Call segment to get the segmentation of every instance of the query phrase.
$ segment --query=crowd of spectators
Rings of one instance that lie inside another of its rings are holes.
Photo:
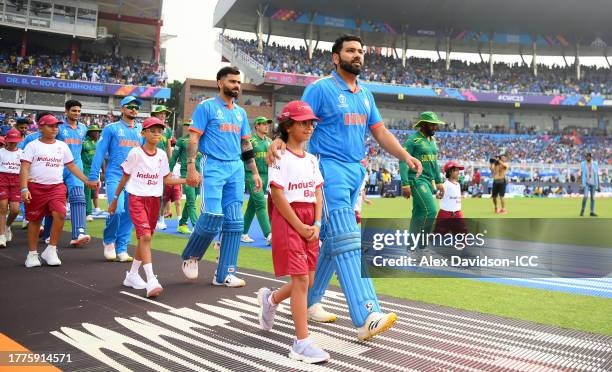
[[[581,66],[582,79],[577,80],[574,66],[556,66],[538,65],[538,75],[534,76],[531,67],[525,64],[494,63],[494,76],[489,75],[489,62],[472,63],[458,60],[451,60],[450,67],[447,71],[444,59],[433,60],[426,58],[409,57],[404,67],[400,58],[393,56],[385,56],[374,52],[367,54],[365,64],[360,76],[361,80],[422,87],[452,88],[513,93],[579,94],[595,94],[608,95],[612,94],[612,73],[610,68],[600,68],[589,66]],[[307,50],[303,47],[285,46],[272,43],[264,47],[263,53],[258,52],[256,40],[229,39],[238,47],[264,66],[265,71],[296,73],[323,77],[331,72],[331,51],[313,50],[312,59],[309,60]]]
[[[152,86],[166,86],[167,80],[167,74],[164,69],[136,58],[124,56],[120,57],[110,55],[95,55],[83,52],[76,63],[72,63],[69,53],[61,54],[48,51],[36,51],[21,58],[14,48],[1,48],[0,53],[0,72],[5,73],[19,74],[68,80],[76,80],[92,82]]]
[[[502,135],[479,133],[465,133],[437,132],[436,139],[439,151],[437,156],[442,160],[454,160],[476,162],[486,162],[491,158],[502,153],[506,153],[510,162],[517,163],[531,164],[535,163],[546,164],[577,163],[583,159],[585,153],[589,152],[602,164],[612,164],[612,137],[608,136],[543,135]],[[384,152],[370,136],[366,140],[366,152],[371,155],[385,156]],[[402,144],[413,131],[403,130],[405,131],[393,131],[398,139]]]
[[[36,113],[34,112],[24,112],[19,116],[17,112],[11,111],[0,111],[0,136],[4,136],[9,129],[15,125],[18,118],[25,118],[30,124],[30,131],[34,131],[38,129],[35,121]],[[118,118],[111,114],[104,115],[96,114],[81,114],[79,121],[88,126],[94,124],[98,125],[101,128],[108,124],[118,120]],[[62,118],[64,114],[63,112],[52,112],[57,118]]]

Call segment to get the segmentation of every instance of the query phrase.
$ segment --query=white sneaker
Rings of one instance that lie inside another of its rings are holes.
[[[127,273],[126,271],[126,276],[123,282],[123,285],[129,287],[136,289],[145,289],[147,285],[147,283],[142,279],[138,273],[130,274],[129,270]]]
[[[308,319],[318,322],[327,323],[336,321],[337,317],[335,314],[326,311],[320,303],[316,303],[309,307],[307,311]]]
[[[103,243],[104,249],[104,256],[107,261],[115,261],[117,257],[116,255],[115,248],[115,244],[113,243],[108,243],[110,244]]]
[[[187,279],[194,280],[198,278],[198,262],[197,258],[191,258],[187,260],[184,260],[182,266],[182,270]]]
[[[393,313],[384,314],[379,312],[374,312],[369,315],[364,325],[358,328],[358,338],[363,341],[368,339],[385,331],[392,327],[397,319],[397,315]]]
[[[289,354],[289,358],[309,364],[318,363],[324,362],[330,360],[330,355],[318,346],[314,342],[311,337],[307,337],[309,338],[299,343],[295,339],[293,345],[291,348]]]
[[[131,262],[133,261],[133,257],[129,256],[130,255],[126,252],[122,252],[117,255],[117,261],[122,262]]]
[[[57,254],[57,248],[55,247],[51,247],[49,244],[43,252],[42,251],[41,258],[50,266],[60,266],[61,262]]]
[[[241,238],[241,242],[246,243],[252,243],[255,241],[247,234],[242,234]]]
[[[28,253],[25,263],[25,266],[28,268],[36,267],[40,267],[41,263],[38,252],[34,251]]]
[[[267,237],[265,238],[266,240],[267,245],[271,245],[272,243],[272,233],[269,233]]]
[[[147,292],[146,297],[150,298],[151,297],[156,297],[164,290],[158,281],[157,278],[153,278],[155,279],[149,280],[146,284],[146,290]]]
[[[93,216],[91,215],[87,215],[86,217],[86,221],[89,222],[93,222],[94,220]]]
[[[86,245],[90,242],[91,238],[89,235],[83,234],[79,234],[77,239],[74,239],[70,241],[70,245],[72,246],[73,245],[81,247]]]
[[[212,284],[216,286],[220,286],[224,285],[231,288],[243,287],[247,284],[244,280],[237,277],[231,274],[228,274],[223,282],[220,283],[216,281],[216,272],[215,270],[215,274],[213,277]]]
[[[29,221],[24,218],[22,221],[22,229],[26,229],[28,227]]]
[[[6,236],[7,235],[3,234],[1,235],[0,236],[0,248],[6,248],[7,242]]]
[[[10,227],[6,227],[5,233],[6,241],[11,243],[13,235],[12,234],[11,227],[9,226]]]
[[[95,215],[101,214],[102,212],[103,211],[99,208],[94,208],[93,212],[91,212]]]
[[[163,230],[167,229],[167,226],[164,220],[158,220],[157,224],[157,228],[161,230]]]
[[[278,305],[274,305],[270,303],[269,298],[272,292],[269,288],[264,287],[259,289],[257,293],[257,298],[259,306],[259,311],[258,316],[261,329],[267,331],[271,330],[273,328],[275,315],[278,307]]]

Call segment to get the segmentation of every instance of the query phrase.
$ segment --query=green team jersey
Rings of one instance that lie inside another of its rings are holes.
[[[170,140],[172,137],[172,132],[171,128],[166,127],[163,132],[161,141],[157,144],[157,148],[161,149],[164,151],[168,150],[167,149],[167,145]]]
[[[440,172],[437,157],[438,150],[435,138],[429,139],[419,131],[409,137],[404,143],[404,147],[412,156],[421,161],[423,169],[423,171],[419,178],[430,182],[433,180],[437,184],[444,183]],[[400,160],[400,173],[402,182],[402,186],[406,186],[416,179],[416,171],[410,169],[406,163]]]
[[[87,169],[91,168],[92,161],[96,150],[97,142],[92,140],[90,137],[86,137],[83,143],[81,154],[81,158],[83,163],[84,168]]]
[[[257,167],[259,174],[268,174],[268,166],[266,160],[267,151],[271,144],[272,140],[266,136],[263,138],[259,137],[255,132],[249,139],[252,145],[255,156],[256,167]],[[250,169],[245,165],[245,172],[251,173]]]
[[[176,143],[169,163],[170,171],[174,168],[177,161],[181,164],[180,172],[182,178],[185,178],[187,174],[187,148],[189,141],[189,134],[179,138]],[[195,164],[197,172],[200,172],[200,161],[202,157],[201,153],[198,152],[196,158]]]

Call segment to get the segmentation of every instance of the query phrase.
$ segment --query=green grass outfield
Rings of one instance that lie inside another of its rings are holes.
[[[375,278],[374,283],[377,293],[403,298],[535,322],[608,335],[612,335],[612,299],[580,295],[463,279],[429,278],[395,278],[391,279]],[[508,218],[574,218],[578,216],[581,199],[520,199],[507,199]],[[364,205],[363,217],[394,218],[410,216],[411,203],[408,199],[373,199],[373,206]],[[238,266],[273,273],[271,251],[247,247],[241,247]],[[490,199],[463,199],[463,210],[466,217],[494,218],[492,203]],[[188,239],[158,232],[153,238],[153,248],[162,251],[180,254]],[[596,199],[596,208],[600,218],[612,218],[612,199]],[[101,239],[104,223],[101,219],[89,224],[89,233]],[[214,261],[214,249],[208,249],[205,259]],[[334,277],[331,284],[339,285]],[[177,270],[180,270],[179,260],[177,256]],[[64,229],[70,231],[69,222]],[[132,244],[137,243],[133,235]],[[103,200],[101,207],[105,206]]]

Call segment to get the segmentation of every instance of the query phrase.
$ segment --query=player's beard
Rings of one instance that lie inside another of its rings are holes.
[[[223,89],[223,91],[225,95],[233,98],[237,98],[239,94],[239,90],[235,90],[235,91],[228,88],[229,87],[224,86]]]
[[[340,57],[340,68],[341,68],[346,71],[357,76],[358,75],[359,75],[361,71],[361,67],[357,67],[353,66],[352,62],[351,62],[344,60]],[[353,62],[357,61],[359,59],[353,59]]]
[[[130,120],[135,120],[136,118],[136,116],[128,114],[124,114],[126,115],[124,116]]]
[[[428,125],[424,125],[421,130],[426,137],[432,137],[434,136],[436,131],[434,127]]]

